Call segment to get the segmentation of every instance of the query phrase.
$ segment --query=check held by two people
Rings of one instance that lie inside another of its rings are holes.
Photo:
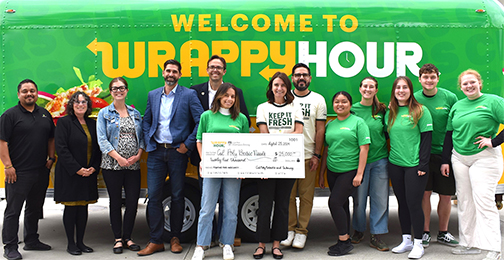
[[[222,133],[204,133],[202,143],[202,170],[201,175],[205,178],[289,178],[296,179],[305,177],[304,172],[304,138],[302,134],[246,134],[242,133],[238,134]]]

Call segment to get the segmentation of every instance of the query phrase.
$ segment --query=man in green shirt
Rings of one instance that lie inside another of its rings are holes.
[[[422,237],[422,243],[424,247],[428,247],[431,239],[430,230],[431,203],[430,198],[433,191],[439,194],[439,201],[437,209],[439,220],[439,232],[437,238],[437,242],[451,246],[456,246],[460,243],[448,232],[448,226],[451,210],[451,196],[455,194],[455,181],[453,175],[443,175],[440,170],[441,162],[442,147],[446,131],[446,127],[448,116],[452,106],[457,102],[457,98],[455,94],[445,89],[436,87],[439,81],[439,71],[437,67],[432,64],[428,63],[420,67],[419,76],[419,81],[422,86],[422,90],[417,91],[414,95],[418,102],[422,104],[428,108],[431,114],[433,122],[433,127],[431,151],[431,155],[429,165],[429,177],[424,194],[422,205],[424,216],[424,233]]]

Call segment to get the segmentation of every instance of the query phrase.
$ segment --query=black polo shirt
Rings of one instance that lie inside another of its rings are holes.
[[[45,109],[36,105],[33,112],[29,112],[18,102],[19,104],[7,110],[0,116],[0,139],[6,141],[8,144],[10,158],[13,165],[17,172],[30,171],[42,167],[46,163],[48,152],[48,140],[54,137],[55,126],[51,114]]]

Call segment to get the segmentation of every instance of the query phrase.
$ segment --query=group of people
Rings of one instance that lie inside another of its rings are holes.
[[[479,254],[482,249],[489,251],[485,259],[501,259],[501,243],[499,215],[493,201],[496,185],[502,172],[502,154],[499,146],[504,140],[504,133],[497,134],[499,124],[504,123],[504,98],[481,93],[483,83],[478,71],[468,70],[459,75],[459,87],[467,97],[459,101],[453,92],[437,87],[440,72],[433,64],[425,64],[420,70],[418,79],[423,88],[415,93],[409,77],[401,76],[394,81],[389,105],[382,103],[377,99],[378,81],[372,77],[363,78],[359,87],[361,99],[354,104],[350,94],[344,91],[336,92],[331,102],[337,117],[326,124],[327,110],[324,97],[310,90],[311,72],[306,64],[298,63],[292,69],[292,80],[283,72],[274,73],[266,90],[267,101],[257,107],[256,122],[261,134],[303,134],[305,151],[305,179],[258,179],[259,204],[257,223],[257,246],[252,258],[262,259],[266,252],[266,243],[272,242],[271,253],[276,260],[284,257],[280,247],[305,248],[317,176],[319,180],[318,186],[324,188],[327,181],[331,193],[328,201],[330,212],[338,232],[337,243],[329,247],[329,256],[346,255],[365,238],[367,198],[370,204],[370,246],[381,251],[390,250],[381,237],[388,232],[388,197],[389,177],[399,205],[399,217],[403,238],[402,243],[391,250],[395,253],[409,252],[408,258],[420,259],[430,242],[431,195],[434,190],[440,197],[438,206],[439,224],[438,242],[456,247],[452,252],[456,254]],[[175,60],[166,60],[163,71],[164,85],[149,92],[144,117],[134,108],[125,103],[129,85],[123,77],[113,78],[108,87],[114,102],[100,111],[97,120],[90,119],[92,99],[83,92],[76,92],[69,99],[66,109],[67,116],[60,118],[56,128],[48,111],[36,105],[38,88],[32,80],[24,80],[18,86],[18,105],[6,111],[0,118],[0,158],[5,166],[7,206],[5,210],[2,234],[5,257],[10,260],[23,258],[18,250],[19,215],[25,202],[24,250],[51,250],[50,246],[40,241],[37,232],[51,167],[58,155],[55,176],[55,202],[65,205],[63,220],[68,242],[66,251],[74,256],[94,251],[83,243],[89,205],[98,199],[96,177],[101,168],[110,198],[109,212],[111,227],[114,235],[113,252],[118,254],[127,248],[142,256],[164,251],[163,235],[165,214],[162,204],[165,179],[169,174],[171,195],[170,218],[170,250],[175,254],[183,251],[180,241],[184,212],[184,177],[189,159],[200,170],[203,133],[249,133],[250,121],[242,90],[222,80],[226,70],[226,60],[214,54],[207,63],[208,82],[188,88],[178,85],[181,74],[181,64]],[[234,259],[233,246],[236,229],[241,179],[227,178],[200,178],[201,200],[196,247],[192,259],[200,260],[216,240],[220,242],[225,260]],[[148,153],[147,165],[149,242],[143,249],[131,239],[140,191],[140,158],[144,150]],[[450,197],[456,194],[458,199],[459,233],[460,243],[447,231],[451,207]],[[218,225],[214,228],[212,223],[217,202],[220,206]],[[355,232],[351,237],[349,199],[353,196],[352,226]],[[290,118],[279,123],[267,119],[284,115]],[[122,213],[122,189],[126,196],[124,217]],[[390,139],[390,153],[386,147]]]

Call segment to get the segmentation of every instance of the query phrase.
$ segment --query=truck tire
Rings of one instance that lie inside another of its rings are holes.
[[[259,207],[259,197],[256,182],[247,185],[241,188],[240,195],[240,199],[238,211],[238,216],[237,231],[238,235],[243,241],[250,242],[257,242],[256,236],[257,218],[257,211]]]

